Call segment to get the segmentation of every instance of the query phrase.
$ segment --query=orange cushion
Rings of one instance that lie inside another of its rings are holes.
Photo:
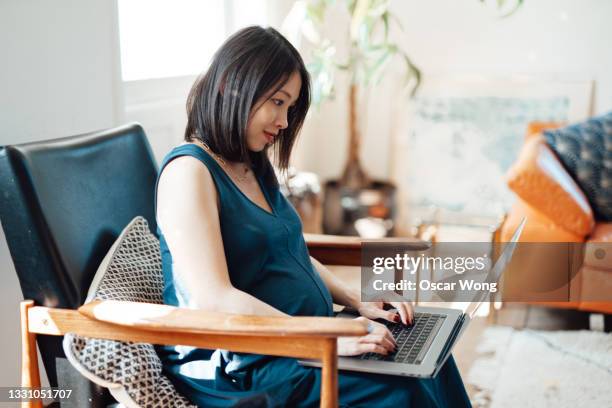
[[[525,138],[527,140],[533,137],[537,137],[542,131],[549,129],[554,129],[565,126],[565,123],[553,122],[532,122],[528,124],[526,133]]]
[[[562,228],[545,215],[527,204],[521,200],[517,200],[513,205],[502,227],[500,236],[501,242],[509,242],[514,232],[523,218],[526,217],[527,221],[519,242],[584,242],[584,236],[574,234]]]
[[[520,198],[572,234],[583,237],[589,234],[593,228],[595,223],[592,211],[586,197],[549,148],[541,135],[530,138],[525,142],[517,160],[508,171],[506,176],[508,185]]]

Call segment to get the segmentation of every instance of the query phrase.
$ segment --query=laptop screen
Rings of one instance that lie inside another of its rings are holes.
[[[498,282],[502,273],[508,265],[511,259],[517,243],[527,219],[523,218],[521,222],[515,231],[510,242],[507,243],[501,255],[490,270],[484,282]],[[474,298],[465,311],[466,314],[473,318],[477,310],[489,294],[487,291],[478,291]]]

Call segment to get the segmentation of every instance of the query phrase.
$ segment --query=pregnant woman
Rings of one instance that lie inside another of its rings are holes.
[[[194,84],[187,102],[188,120],[183,143],[168,153],[161,166],[156,195],[157,213],[165,282],[164,301],[171,305],[232,313],[273,316],[332,316],[332,302],[353,307],[362,315],[359,319],[384,319],[411,324],[412,308],[411,303],[391,303],[397,312],[384,311],[382,303],[362,303],[358,292],[349,289],[322,265],[309,256],[303,237],[301,223],[295,211],[281,193],[268,153],[280,169],[287,168],[294,143],[306,116],[310,102],[309,76],[298,51],[273,28],[249,27],[234,34],[218,50],[208,70]],[[177,346],[158,348],[166,372],[180,392],[199,406],[233,406],[248,397],[272,406],[318,406],[322,373],[319,369],[300,366],[294,359]],[[339,401],[341,406],[402,407],[462,407],[470,404],[454,360],[450,358],[438,376],[428,380],[344,371],[339,373]],[[338,339],[338,354],[347,356],[370,352],[385,354],[394,351],[395,341],[385,326],[372,321],[373,330],[367,336]]]

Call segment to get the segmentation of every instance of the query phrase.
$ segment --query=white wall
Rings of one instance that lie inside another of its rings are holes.
[[[6,144],[64,136],[112,126],[117,120],[118,111],[114,108],[118,89],[117,85],[119,62],[115,24],[115,10],[114,1],[97,0],[84,2],[76,0],[62,0],[50,2],[42,0],[10,0],[0,2],[0,45],[2,52],[0,107],[0,144]]]
[[[477,0],[400,0],[391,2],[393,12],[402,21],[404,33],[393,32],[393,36],[421,69],[424,76],[437,74],[480,73],[502,76],[516,74],[541,75],[572,79],[594,79],[595,85],[593,110],[595,114],[612,110],[612,54],[610,50],[612,2],[607,0],[526,0],[521,8],[510,18],[498,19],[490,7],[485,7]],[[347,137],[346,84],[340,84],[337,101],[328,103],[313,119],[309,132],[305,132],[299,145],[302,167],[326,178],[338,176],[343,168]],[[362,159],[368,172],[375,177],[389,178],[390,137],[396,120],[392,114],[397,101],[394,97],[394,87],[391,81],[382,83],[370,96],[367,109],[368,123],[363,135]]]
[[[2,60],[0,67],[0,145],[20,143],[77,134],[114,126],[121,121],[121,108],[118,82],[119,76],[119,52],[116,25],[116,2],[107,0],[53,0],[2,0],[0,4],[0,53]],[[22,297],[3,233],[0,229],[0,326],[3,332],[0,338],[0,354],[3,365],[0,371],[0,386],[15,386],[20,383],[19,360],[20,353],[18,304]]]

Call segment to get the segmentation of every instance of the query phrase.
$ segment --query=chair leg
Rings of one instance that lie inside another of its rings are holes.
[[[29,328],[28,309],[34,306],[33,300],[27,300],[20,303],[21,325],[22,362],[22,371],[21,386],[29,388],[40,388],[41,384],[38,364],[38,360],[36,344],[36,334],[30,332]],[[43,408],[41,399],[37,400],[25,401],[21,404],[22,408]]]
[[[334,337],[330,339],[326,339],[322,361],[322,374],[321,397],[321,407],[328,408],[336,408],[338,405],[338,366],[337,341]]]
[[[609,333],[611,333],[612,331],[612,313],[606,313],[602,316],[604,316],[604,332]]]

